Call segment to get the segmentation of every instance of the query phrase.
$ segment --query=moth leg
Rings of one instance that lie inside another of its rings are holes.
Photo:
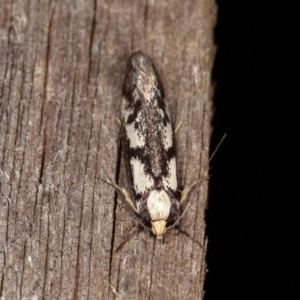
[[[202,182],[202,179],[198,179],[193,182],[181,192],[181,197],[179,202],[180,204],[180,206],[184,204],[188,198],[189,193],[200,183]]]
[[[121,187],[113,182],[113,181],[104,168],[102,168],[106,174],[107,178],[108,176],[109,181],[102,179],[100,180],[114,187],[124,198],[127,205],[136,213],[138,213],[138,212],[135,205],[131,195],[125,188]]]
[[[124,198],[126,202],[132,210],[136,213],[138,213],[138,212],[135,206],[130,193],[124,188],[119,186],[111,181],[109,182],[103,179],[100,180],[114,187]]]
[[[194,181],[181,192],[180,205],[184,204],[187,199],[189,194],[196,186],[202,182],[207,181],[208,181],[209,177],[208,170],[208,163],[207,165],[204,169],[200,176],[200,178]]]
[[[119,125],[122,125],[122,121],[117,117],[115,117],[115,119]]]
[[[115,184],[113,184],[113,187],[122,194],[126,202],[135,213],[139,213],[138,212],[132,199],[131,193],[126,190],[126,189]]]
[[[116,299],[122,299],[122,295],[119,293],[117,291],[112,284],[111,286],[110,284],[110,288],[111,288],[113,293],[116,297]]]
[[[187,211],[191,202],[191,198],[193,197],[188,197],[191,191],[194,191],[195,193],[195,187],[197,187],[202,181],[202,179],[198,179],[193,182],[186,188],[181,192],[181,197],[179,203],[180,207],[181,206],[189,199],[183,211],[179,217],[177,219],[174,224],[173,224],[165,229],[168,230],[172,228],[176,228],[180,221]]]
[[[183,121],[181,118],[180,121],[176,124],[175,125],[174,133],[177,134],[177,133],[181,126],[183,122]]]

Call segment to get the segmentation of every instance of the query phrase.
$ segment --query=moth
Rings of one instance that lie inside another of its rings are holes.
[[[126,204],[131,209],[142,226],[150,229],[157,239],[162,239],[165,232],[177,225],[185,212],[183,208],[189,194],[199,182],[199,180],[194,181],[190,186],[180,191],[178,185],[174,128],[168,110],[164,101],[164,90],[155,68],[150,58],[142,52],[138,51],[132,54],[128,61],[123,85],[122,112],[123,142],[125,154],[125,159],[131,185],[131,191],[110,182],[122,194]]]

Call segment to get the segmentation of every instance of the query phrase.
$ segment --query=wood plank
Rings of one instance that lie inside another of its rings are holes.
[[[216,14],[215,2],[211,0],[181,1],[172,0],[154,1],[46,1],[16,1],[2,0],[0,15],[0,266],[0,296],[6,299],[116,299],[202,299],[205,274],[205,226],[204,215],[207,199],[207,182],[203,183],[182,220],[182,229],[204,246],[200,248],[197,243],[174,230],[167,234],[164,243],[157,241],[147,232],[141,232],[130,239],[118,253],[114,251],[135,225],[135,221],[110,186],[100,180],[106,177],[103,167],[111,177],[126,185],[119,138],[119,125],[115,119],[120,115],[121,89],[127,59],[132,51],[142,50],[153,59],[164,85],[168,105],[174,122],[182,119],[183,123],[177,135],[179,182],[184,185],[198,178],[207,164],[211,131],[212,105],[211,73],[215,50],[213,36]]]

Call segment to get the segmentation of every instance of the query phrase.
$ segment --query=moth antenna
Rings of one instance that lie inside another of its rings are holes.
[[[227,133],[225,133],[222,137],[215,149],[209,159],[209,163],[211,161],[219,149],[220,147],[227,135]]]
[[[195,181],[187,188],[182,191],[182,195],[180,201],[180,205],[181,205],[187,200],[188,200],[186,205],[182,213],[175,222],[175,223],[165,229],[168,230],[175,227],[175,226],[179,224],[180,221],[185,214],[194,196],[188,197],[188,194],[192,191],[193,191],[193,195],[198,191],[200,186],[203,181],[203,177],[201,174],[200,179],[199,179]],[[209,166],[209,164],[212,159],[215,155],[226,137],[227,134],[225,133],[222,137],[212,154],[209,160],[202,173],[202,174],[206,171]],[[193,189],[198,186],[195,190]]]
[[[103,166],[101,166],[101,167],[105,173],[109,180],[109,182],[101,178],[99,179],[102,181],[108,184],[116,189],[124,198],[127,206],[128,206],[135,212],[133,213],[138,213],[136,208],[132,200],[131,194],[124,188],[121,188],[119,185],[115,184]]]
[[[203,170],[201,176],[200,174],[200,181],[204,181],[201,178],[202,177],[203,179],[203,174],[206,172],[209,167],[209,165],[213,158],[216,154],[220,147],[227,135],[227,133],[224,133],[221,139],[215,148],[215,149],[209,158],[209,159],[204,169]]]
[[[221,139],[215,148],[215,149],[209,158],[209,159],[204,169],[203,170],[201,176],[200,174],[200,180],[202,180],[201,177],[203,177],[203,175],[207,170],[209,167],[209,165],[213,158],[216,154],[220,147],[227,135],[227,133],[224,133]]]

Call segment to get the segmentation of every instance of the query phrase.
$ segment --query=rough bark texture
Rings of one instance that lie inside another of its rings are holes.
[[[200,246],[187,237],[173,230],[167,234],[164,243],[157,241],[147,232],[141,232],[130,239],[119,252],[113,252],[134,226],[135,221],[110,186],[100,180],[106,177],[103,167],[119,184],[126,184],[120,152],[118,115],[120,111],[122,83],[127,59],[131,52],[141,49],[153,59],[164,85],[168,105],[174,122],[183,119],[183,124],[177,134],[179,181],[183,185],[197,179],[207,164],[211,129],[210,124],[212,112],[211,97],[211,72],[215,49],[212,39],[216,13],[214,0],[179,1],[175,0],[151,1],[112,0],[102,1],[1,0],[0,19],[0,258],[0,296],[7,299],[202,299],[205,274],[205,229],[204,214],[207,198],[207,182],[201,185],[181,223],[181,228],[204,246]]]

